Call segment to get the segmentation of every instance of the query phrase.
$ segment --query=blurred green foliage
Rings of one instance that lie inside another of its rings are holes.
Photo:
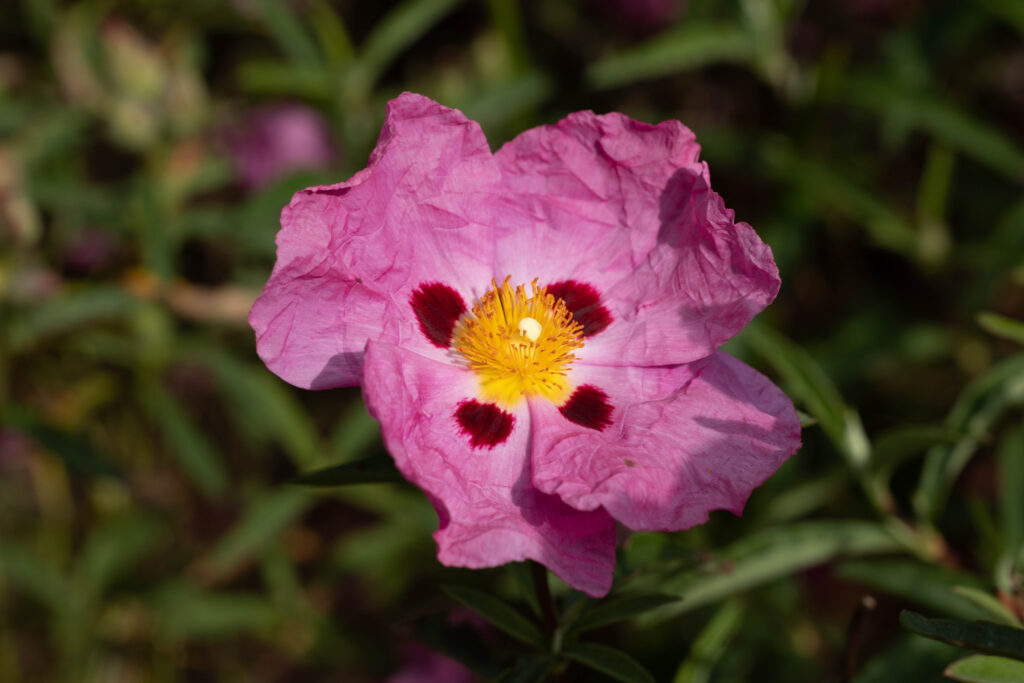
[[[226,2],[8,0],[0,18],[0,681],[380,680],[423,659],[422,645],[503,680],[540,680],[556,672],[568,680],[783,681],[888,681],[987,680],[1020,674],[1024,578],[1024,7],[1018,0],[836,0],[693,0],[657,21],[634,26],[615,13],[611,0],[409,0],[366,4],[349,0],[234,0]],[[680,119],[698,134],[718,193],[772,245],[784,280],[778,301],[727,348],[777,379],[807,415],[803,449],[751,498],[743,518],[717,512],[707,525],[676,534],[636,533],[622,542],[615,591],[604,603],[553,586],[560,628],[548,633],[536,575],[521,566],[477,572],[445,569],[433,557],[434,511],[417,490],[392,480],[375,427],[355,391],[303,392],[283,384],[260,364],[244,317],[273,264],[278,211],[301,186],[344,179],[361,168],[377,137],[385,102],[403,89],[422,92],[479,120],[495,148],[524,129],[580,109],[617,110],[644,120]],[[255,188],[231,142],[258,110],[287,103],[322,113],[333,141],[331,163],[285,165]],[[966,642],[981,653],[970,657],[942,641]]]

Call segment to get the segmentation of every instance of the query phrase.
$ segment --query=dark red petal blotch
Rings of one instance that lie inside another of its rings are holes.
[[[459,293],[449,286],[436,282],[423,284],[411,294],[410,303],[418,320],[420,329],[430,342],[439,348],[446,348],[450,346],[455,325],[467,309],[465,304]]]
[[[502,410],[496,405],[492,403],[482,403],[472,399],[461,402],[454,414],[464,434],[469,436],[472,447],[482,447],[491,448],[505,441],[511,433],[515,421],[514,416]]]
[[[566,419],[585,427],[601,431],[612,423],[611,416],[613,409],[608,400],[608,396],[600,389],[591,385],[582,385],[575,390],[566,403],[559,407],[559,411]]]
[[[572,313],[575,320],[583,326],[582,335],[588,337],[595,335],[605,329],[613,321],[610,312],[602,305],[599,292],[591,285],[573,280],[564,280],[548,286],[547,291],[554,296],[563,300],[568,310]]]

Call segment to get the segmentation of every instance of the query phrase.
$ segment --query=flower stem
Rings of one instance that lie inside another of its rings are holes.
[[[555,608],[548,581],[547,569],[537,562],[531,561],[530,564],[533,577],[537,600],[540,608],[546,635],[551,638],[557,629],[557,620]]]

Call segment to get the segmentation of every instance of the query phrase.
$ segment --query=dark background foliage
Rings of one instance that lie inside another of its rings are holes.
[[[720,1],[504,0],[233,0],[229,2],[2,0],[0,24],[0,681],[288,681],[463,680],[468,671],[434,651],[459,659],[483,677],[557,675],[564,680],[645,679],[612,652],[626,652],[660,681],[931,681],[964,652],[900,628],[899,611],[1019,626],[1024,610],[1024,194],[1024,5],[1018,0],[742,0]],[[400,482],[310,488],[289,483],[299,473],[384,454],[357,390],[302,392],[279,381],[259,363],[245,315],[273,265],[278,211],[302,186],[343,180],[362,167],[378,133],[386,101],[404,89],[424,93],[480,121],[493,146],[575,110],[620,111],[642,120],[680,119],[696,132],[718,193],[773,247],[784,281],[778,300],[727,348],[779,381],[805,414],[804,448],[752,497],[742,518],[715,512],[709,524],[681,533],[623,535],[614,596],[665,595],[626,605],[602,626],[598,604],[553,584],[565,648],[543,657],[501,631],[508,623],[448,584],[485,590],[541,623],[533,576],[525,565],[477,572],[443,568],[434,557],[435,513],[416,489]],[[904,619],[908,629],[941,628]]]

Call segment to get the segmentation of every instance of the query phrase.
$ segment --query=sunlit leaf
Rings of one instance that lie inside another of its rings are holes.
[[[734,600],[723,604],[705,626],[691,646],[689,654],[680,666],[674,678],[674,683],[707,683],[711,678],[714,665],[725,653],[730,643],[743,626],[746,610],[741,602]]]
[[[979,655],[974,655],[953,663],[947,669],[945,673],[947,677],[966,683],[1019,683],[1024,680],[1024,661],[995,656]]]
[[[978,324],[988,332],[999,337],[1024,345],[1024,322],[994,313],[990,312],[980,312],[977,317]]]

